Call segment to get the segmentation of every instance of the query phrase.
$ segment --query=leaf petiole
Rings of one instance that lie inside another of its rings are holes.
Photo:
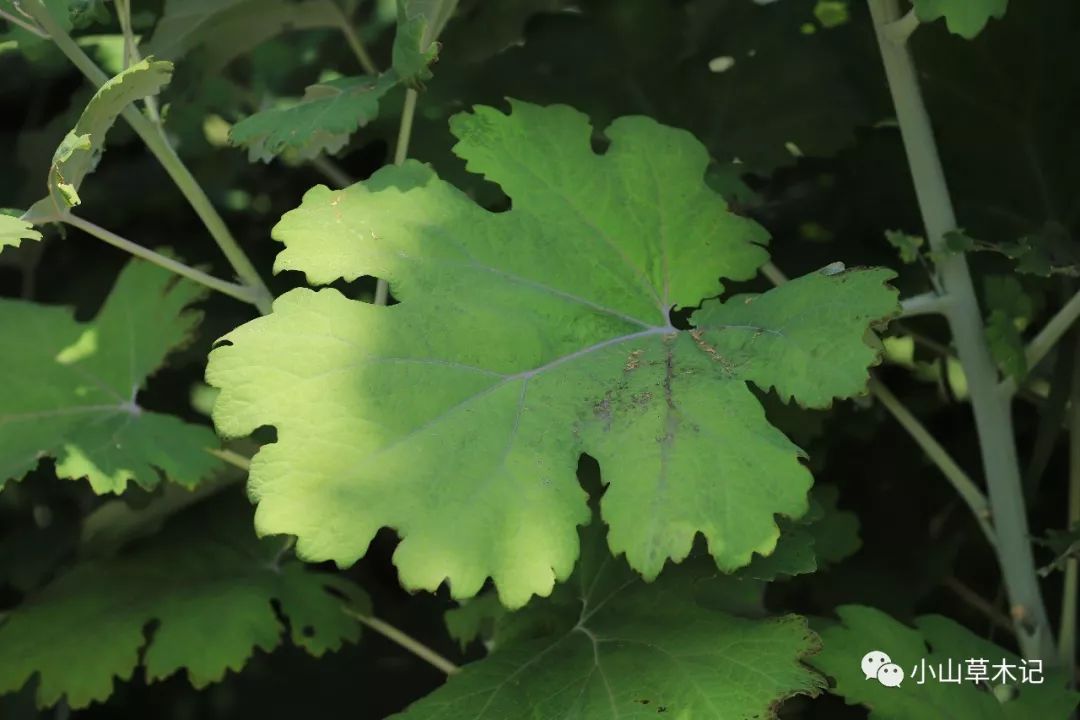
[[[0,10],[0,18],[29,32],[43,39],[49,39],[49,34],[36,25],[11,14],[3,10]]]
[[[222,280],[176,260],[156,252],[122,237],[83,218],[66,213],[60,220],[135,256],[146,260],[186,278],[246,303],[257,304],[257,299],[251,288]]]
[[[136,108],[128,106],[121,114],[158,160],[190,204],[250,292],[250,300],[262,314],[269,314],[272,295],[248,258],[235,239],[200,185],[153,122]],[[108,80],[107,76],[55,21],[41,2],[27,3],[28,12],[45,30],[57,46],[94,86],[100,87]]]
[[[394,165],[402,165],[407,158],[413,123],[418,97],[417,91],[409,86],[406,92],[394,159]],[[388,283],[384,278],[378,278],[374,298],[374,305],[386,305],[388,297]]]
[[[453,675],[459,673],[461,668],[419,641],[393,626],[375,617],[361,613],[345,606],[342,612],[402,647],[447,675]]]

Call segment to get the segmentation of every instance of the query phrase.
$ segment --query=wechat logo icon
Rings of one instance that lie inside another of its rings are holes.
[[[874,650],[864,655],[861,661],[861,668],[866,680],[876,679],[885,687],[899,687],[906,676],[903,669],[893,663],[889,655],[879,650]]]

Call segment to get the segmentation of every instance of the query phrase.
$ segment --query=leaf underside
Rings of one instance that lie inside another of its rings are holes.
[[[348,565],[364,554],[378,528],[392,526],[402,538],[394,559],[406,588],[432,590],[448,579],[454,598],[471,597],[492,576],[503,604],[516,608],[569,575],[579,551],[576,527],[588,521],[589,509],[574,472],[582,452],[598,459],[607,488],[601,507],[611,549],[651,580],[669,559],[684,559],[702,532],[719,567],[731,571],[772,550],[779,535],[774,515],[802,516],[811,482],[797,447],[768,423],[747,382],[815,408],[862,392],[877,352],[864,341],[869,327],[895,312],[897,303],[886,269],[815,273],[762,295],[711,301],[692,316],[692,330],[678,330],[668,322],[671,308],[693,307],[724,290],[718,277],[747,280],[767,257],[764,230],[732,212],[703,181],[709,155],[690,135],[641,117],[620,118],[605,131],[611,146],[600,156],[591,147],[592,128],[584,116],[565,106],[541,107],[515,101],[510,116],[485,106],[452,119],[456,153],[510,195],[511,210],[489,213],[418,162],[384,169],[367,181],[337,192],[318,186],[273,231],[284,246],[275,270],[302,270],[313,286],[370,275],[387,278],[400,304],[387,309],[349,300],[335,290],[296,289],[279,298],[272,314],[234,330],[211,354],[207,380],[222,390],[213,413],[219,432],[234,437],[273,424],[279,437],[253,460],[249,490],[259,503],[256,520],[260,533],[295,533],[302,557]]]
[[[133,260],[125,267],[96,318],[87,324],[75,321],[71,309],[0,298],[0,365],[6,369],[0,392],[0,488],[8,479],[19,479],[46,456],[55,458],[57,476],[72,479],[86,478],[96,493],[123,492],[129,480],[147,489],[158,485],[162,472],[172,481],[192,488],[221,464],[205,451],[220,444],[209,427],[188,423],[173,416],[145,410],[137,403],[138,392],[170,351],[187,342],[201,315],[184,308],[204,296],[206,290],[142,260]]]

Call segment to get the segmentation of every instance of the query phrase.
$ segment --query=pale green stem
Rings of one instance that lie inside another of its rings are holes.
[[[1071,326],[1080,316],[1080,293],[1077,293],[1053,316],[1030,343],[1025,350],[1026,363],[1029,368],[1033,368],[1040,363]],[[1010,376],[1001,382],[1000,389],[1004,395],[1011,395],[1017,391],[1018,385],[1015,378]]]
[[[1034,367],[1043,359],[1080,316],[1080,293],[1077,293],[1055,314],[1030,343],[1025,352],[1026,357],[1029,367]]]
[[[233,466],[246,472],[250,471],[251,462],[249,458],[236,452],[226,448],[206,448],[207,452],[212,455]]]
[[[124,54],[123,65],[125,69],[140,61],[141,57],[137,47],[137,42],[131,21],[131,0],[115,0],[117,15],[124,39]],[[152,95],[144,98],[148,116],[161,133],[162,126],[156,97]]]
[[[1078,593],[1080,589],[1080,559],[1073,557],[1066,561],[1058,642],[1060,660],[1066,671],[1066,676],[1075,682],[1077,665],[1077,637]],[[1071,393],[1069,448],[1069,485],[1066,529],[1076,527],[1080,520],[1080,361],[1074,366]],[[1080,346],[1080,334],[1078,334],[1078,346]]]
[[[771,261],[767,261],[759,270],[773,285],[778,286],[782,285],[788,281],[786,274],[782,271]]]
[[[254,294],[249,287],[228,282],[220,279],[126,239],[85,219],[69,214],[58,218],[65,223],[81,230],[113,246],[207,287],[247,303],[255,304]]]
[[[892,392],[876,379],[871,379],[869,389],[875,397],[908,433],[943,474],[970,509],[988,542],[994,547],[997,542],[992,524],[990,507],[986,497],[974,482],[959,466],[947,451],[925,427],[899,400]]]
[[[394,158],[394,164],[401,166],[407,158],[411,135],[418,97],[417,91],[409,87],[406,92],[402,115]],[[388,282],[380,277],[377,281],[374,300],[375,305],[386,305],[388,297]]]
[[[460,672],[461,668],[419,641],[393,626],[375,617],[364,614],[350,608],[344,608],[345,614],[353,618],[392,641],[447,675],[453,675]]]
[[[48,33],[31,23],[0,9],[0,18],[29,32],[43,39],[49,39]]]
[[[123,67],[126,69],[137,61],[134,35],[132,30],[130,8],[130,0],[114,0],[118,19],[124,39],[123,56]]]
[[[908,39],[920,25],[920,21],[914,8],[907,13],[884,28],[884,32],[893,43],[900,44],[906,43]]]
[[[365,73],[372,75],[378,75],[380,71],[367,51],[365,46],[356,33],[348,16],[342,8],[334,0],[329,0],[338,17],[338,26]]]
[[[122,112],[123,116],[155,156],[193,208],[240,278],[252,291],[253,303],[263,314],[270,313],[272,296],[248,258],[234,238],[201,187],[154,124],[135,107],[129,106]],[[109,79],[58,24],[40,2],[32,1],[27,3],[28,10],[37,22],[42,25],[59,48],[80,71],[96,86],[100,87]]]
[[[901,300],[901,317],[910,317],[929,314],[944,314],[948,306],[948,295],[940,295],[935,292],[929,292]]]
[[[995,606],[955,577],[946,577],[942,584],[966,603],[984,615],[994,626],[1011,634],[1015,629],[1010,619],[1000,612]]]
[[[982,319],[964,254],[946,253],[944,235],[958,226],[928,115],[923,102],[912,57],[905,44],[892,40],[885,29],[901,18],[897,0],[870,0],[870,9],[918,201],[931,248],[942,256],[937,265],[940,283],[951,299],[946,313],[958,355],[968,381],[997,542],[996,549],[1021,651],[1025,657],[1053,664],[1058,660],[1035,568],[1012,423],[1010,398],[998,389],[998,374],[984,337]]]
[[[354,180],[343,170],[339,166],[324,155],[317,155],[309,160],[310,164],[337,187],[343,188],[353,184]]]

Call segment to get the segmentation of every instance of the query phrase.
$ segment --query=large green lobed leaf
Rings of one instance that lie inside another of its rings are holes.
[[[183,670],[196,688],[221,680],[228,670],[239,671],[257,648],[268,653],[280,645],[285,628],[271,603],[280,602],[281,614],[288,619],[291,641],[316,656],[359,638],[359,625],[343,613],[343,602],[365,612],[369,601],[360,589],[338,576],[308,571],[296,560],[279,561],[280,544],[254,538],[246,521],[250,509],[241,497],[202,506],[173,521],[145,547],[119,557],[84,561],[9,612],[0,625],[0,694],[21,688],[34,674],[38,676],[36,695],[39,706],[48,707],[64,698],[73,709],[106,699],[113,691],[114,679],[129,680],[138,665],[144,668],[147,681],[161,680]],[[159,625],[148,635],[145,628],[154,621]]]
[[[672,326],[669,313],[722,293],[719,277],[747,280],[766,259],[764,229],[732,213],[704,181],[708,153],[690,135],[641,117],[620,118],[605,131],[612,144],[603,155],[593,152],[588,118],[565,106],[540,107],[515,101],[511,116],[485,106],[453,119],[457,153],[511,196],[512,210],[488,212],[418,162],[387,169],[341,192],[317,186],[275,228],[274,237],[286,244],[275,269],[303,271],[312,285],[371,275],[387,278],[400,304],[387,309],[349,300],[335,290],[293,290],[276,301],[273,314],[236,329],[211,353],[207,381],[222,389],[213,414],[220,433],[235,437],[272,424],[279,436],[253,460],[250,483],[260,533],[295,533],[302,557],[348,565],[361,556],[380,527],[393,527],[402,538],[394,559],[406,588],[434,589],[447,579],[454,598],[471,597],[492,576],[503,604],[516,608],[569,575],[579,551],[576,527],[589,519],[585,493],[574,476],[581,453],[597,458],[608,487],[601,506],[611,549],[651,580],[668,560],[684,559],[700,532],[720,568],[731,571],[774,549],[779,533],[774,516],[805,514],[811,480],[796,446],[769,424],[747,381],[815,407],[862,391],[877,352],[864,340],[870,326],[895,312],[897,301],[886,270],[814,273],[760,296],[741,296],[700,310],[689,332]]]
[[[130,480],[147,489],[159,484],[161,472],[174,482],[192,487],[220,465],[206,450],[219,444],[211,428],[185,422],[174,416],[148,411],[138,403],[138,393],[169,352],[188,341],[201,316],[184,308],[202,297],[206,290],[142,260],[132,260],[121,274],[102,308],[92,322],[79,323],[68,308],[0,298],[0,365],[5,372],[0,384],[0,489],[8,479],[19,479],[47,455],[56,459],[56,475],[72,479],[86,478],[96,493],[122,492]]]

